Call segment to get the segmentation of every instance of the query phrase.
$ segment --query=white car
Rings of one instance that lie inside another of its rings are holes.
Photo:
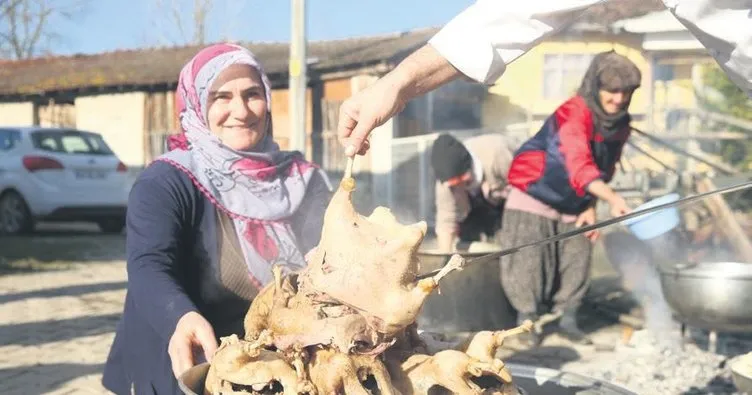
[[[0,234],[18,234],[33,231],[35,221],[85,221],[97,223],[101,230],[108,233],[120,233],[125,225],[125,215],[129,188],[127,168],[112,151],[99,134],[68,128],[18,127],[0,127]]]

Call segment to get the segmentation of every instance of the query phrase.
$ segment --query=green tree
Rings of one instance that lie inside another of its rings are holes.
[[[717,64],[714,63],[710,66],[706,66],[703,70],[703,83],[705,90],[697,96],[703,109],[714,112],[732,116],[744,120],[752,120],[752,99],[732,82]],[[752,144],[749,140],[739,141],[721,141],[721,154],[724,161],[745,170],[752,168]],[[727,200],[733,209],[748,212],[752,211],[752,191],[744,190],[727,196]],[[718,125],[726,130],[750,133],[751,131],[725,124]]]
[[[732,116],[740,119],[752,121],[752,99],[743,91],[732,82],[717,64],[713,64],[705,67],[703,71],[703,84],[706,89],[698,95],[702,108],[708,111]],[[721,146],[721,155],[727,163],[746,168],[752,168],[752,142],[745,141],[722,141]],[[744,131],[739,128],[729,125],[721,125],[727,131]],[[747,133],[752,132],[746,129]]]

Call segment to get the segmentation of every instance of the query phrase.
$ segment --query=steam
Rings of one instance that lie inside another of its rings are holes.
[[[645,328],[652,337],[663,347],[678,347],[682,340],[677,334],[678,324],[673,319],[671,310],[663,295],[658,266],[665,264],[648,244],[638,239],[630,233],[616,231],[608,234],[604,237],[604,245],[609,261],[620,274],[624,288],[630,292],[643,309],[645,318]],[[673,259],[681,259],[679,255],[674,255]]]
[[[659,275],[656,269],[652,266],[646,273],[643,287],[638,287],[635,292],[635,296],[641,299],[640,303],[644,311],[646,329],[663,345],[672,347],[679,346],[681,339],[676,335],[677,325],[673,319],[671,310],[663,296]]]
[[[426,219],[419,219],[415,209],[406,207],[398,204],[395,208],[391,208],[392,212],[400,223],[405,224],[409,224],[416,223]]]

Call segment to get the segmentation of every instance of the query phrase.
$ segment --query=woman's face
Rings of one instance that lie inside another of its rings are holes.
[[[265,135],[267,128],[267,103],[263,83],[257,70],[247,65],[232,65],[223,71],[212,85],[208,97],[208,104],[207,119],[209,128],[226,146],[239,151],[246,151],[252,149]]]
[[[632,93],[631,91],[616,91],[600,90],[599,93],[600,104],[604,111],[609,114],[615,114],[622,110],[629,103]]]

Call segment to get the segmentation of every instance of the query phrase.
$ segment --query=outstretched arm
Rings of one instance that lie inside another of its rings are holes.
[[[409,56],[393,70],[372,85],[344,102],[341,108],[338,126],[338,137],[345,147],[347,155],[364,154],[368,147],[366,140],[372,131],[402,110],[408,101],[449,82],[463,75],[480,83],[493,84],[504,72],[506,65],[528,51],[545,37],[572,23],[587,7],[606,0],[529,0],[511,5],[507,2],[498,0],[478,0],[452,20],[425,45]]]
[[[149,177],[141,179],[135,183],[130,192],[127,214],[127,239],[126,243],[128,282],[129,291],[139,312],[164,340],[171,337],[181,317],[189,312],[198,312],[197,308],[187,294],[179,280],[187,270],[184,262],[178,262],[179,239],[183,227],[184,215],[179,208],[178,202],[182,200],[176,188],[169,188],[169,178],[162,179]]]

